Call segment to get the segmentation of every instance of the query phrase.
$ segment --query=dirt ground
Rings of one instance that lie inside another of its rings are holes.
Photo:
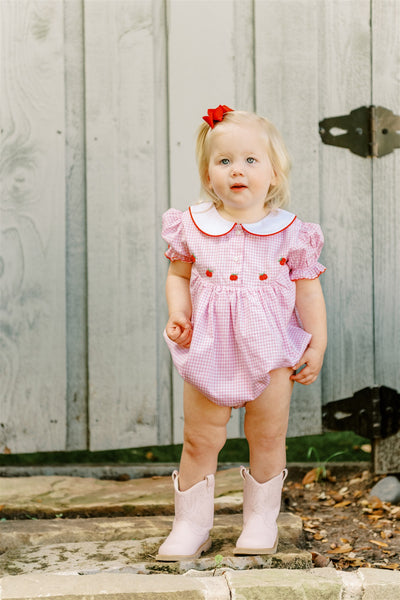
[[[283,500],[285,509],[302,517],[306,541],[306,549],[312,553],[315,567],[331,566],[343,570],[350,570],[360,567],[370,567],[396,570],[400,568],[400,506],[384,503],[370,495],[371,488],[381,478],[365,471],[342,475],[338,472],[334,477],[328,471],[326,479],[317,481],[319,475],[314,468],[300,481],[287,481],[284,488]]]

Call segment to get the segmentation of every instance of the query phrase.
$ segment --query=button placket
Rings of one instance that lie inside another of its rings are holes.
[[[235,229],[235,234],[232,240],[232,249],[230,254],[231,258],[230,260],[231,264],[231,271],[228,275],[231,282],[240,281],[240,276],[242,271],[243,257],[245,237],[244,232],[241,225],[237,225]]]

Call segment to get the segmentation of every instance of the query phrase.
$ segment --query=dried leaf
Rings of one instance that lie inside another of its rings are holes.
[[[350,566],[355,567],[363,567],[367,565],[366,561],[363,559],[359,557],[347,557],[344,559],[341,560],[346,560],[346,561]]]
[[[343,501],[336,504],[334,506],[335,509],[342,508],[344,508],[352,504],[352,501],[350,500],[343,500]]]
[[[385,548],[389,547],[387,543],[375,540],[371,540],[370,538],[369,542],[378,546],[379,547]]]
[[[337,546],[337,547],[333,549],[328,551],[329,554],[342,554],[351,552],[353,549],[353,547],[349,544],[345,544],[341,546]]]
[[[306,474],[303,478],[302,482],[303,486],[314,482],[317,481],[317,468],[313,468],[313,469],[306,473]]]
[[[369,499],[369,506],[373,509],[382,509],[383,505],[383,503],[379,498],[375,496],[371,496]]]
[[[316,532],[316,530],[309,527],[303,527],[303,530],[310,533],[315,534]]]
[[[380,519],[383,515],[383,511],[377,511],[377,513],[373,514],[369,514],[367,515],[368,519],[372,521],[376,521]]]

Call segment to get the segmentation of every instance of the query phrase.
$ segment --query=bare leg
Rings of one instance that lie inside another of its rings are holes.
[[[269,385],[263,393],[255,400],[247,403],[244,427],[249,446],[250,460],[250,472],[254,479],[262,484],[282,472],[286,464],[286,439],[291,395],[293,383],[289,378],[294,370],[287,368],[281,368],[270,372],[271,380]]]
[[[191,385],[185,382],[184,391],[184,440],[179,473],[179,484],[181,492],[187,490],[210,474],[216,474],[218,455],[226,440],[226,426],[230,418],[231,408],[219,406],[209,400]]]

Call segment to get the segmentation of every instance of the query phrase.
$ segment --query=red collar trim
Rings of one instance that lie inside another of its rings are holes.
[[[262,237],[274,235],[288,228],[296,220],[296,215],[282,209],[276,209],[261,220],[255,223],[243,224],[233,223],[225,219],[220,215],[212,202],[202,203],[189,207],[189,212],[193,222],[199,231],[208,236],[213,237],[220,237],[226,235],[230,232],[237,226],[242,227],[243,230],[253,235]]]

